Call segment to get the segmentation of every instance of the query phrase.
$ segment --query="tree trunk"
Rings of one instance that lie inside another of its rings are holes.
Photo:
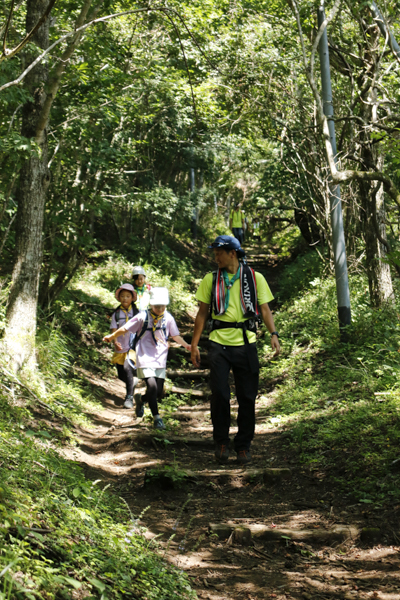
[[[26,77],[24,84],[32,99],[24,105],[21,134],[34,140],[38,149],[22,166],[16,196],[18,204],[17,215],[17,234],[15,260],[7,313],[7,324],[5,334],[5,344],[14,369],[18,370],[26,363],[35,364],[35,342],[39,279],[43,253],[43,244],[42,239],[46,194],[49,182],[47,128],[52,104],[61,84],[62,77],[72,55],[80,41],[82,32],[76,34],[66,48],[50,75],[46,61],[37,64]],[[48,0],[26,0],[26,31],[30,32],[48,8]],[[48,48],[50,18],[48,16],[32,37],[30,45],[35,44],[41,49]],[[90,9],[91,0],[84,0],[81,10],[75,24],[76,29],[83,25]],[[36,58],[36,54],[25,52],[25,68]],[[101,6],[100,1],[92,15],[94,19]]]
[[[379,183],[376,191],[371,190],[371,185],[363,182],[361,188],[363,198],[364,214],[364,235],[366,251],[366,266],[368,278],[371,304],[376,307],[380,307],[381,305],[394,297],[390,267],[387,263],[382,261],[386,254],[386,248],[383,242],[386,240],[386,216],[384,202],[384,196],[383,185]]]
[[[47,62],[37,64],[27,76],[24,84],[33,98],[24,105],[21,132],[23,136],[34,139],[39,150],[26,160],[21,169],[16,196],[18,205],[17,214],[17,230],[14,267],[7,311],[7,323],[5,337],[7,352],[11,357],[14,369],[18,370],[27,362],[34,361],[34,356],[39,278],[43,252],[42,237],[46,192],[49,182],[47,133],[46,128],[37,128],[46,98],[45,86],[48,76]],[[26,29],[28,33],[36,24],[47,8],[48,0],[27,0]],[[34,35],[32,42],[42,49],[48,48],[49,26],[48,18]],[[26,67],[35,58],[34,54],[25,53]]]
[[[390,268],[389,264],[383,262],[387,249],[385,243],[387,239],[386,232],[386,215],[384,201],[384,193],[383,184],[379,182],[374,183],[360,180],[360,189],[362,197],[364,233],[366,252],[366,266],[368,278],[371,304],[375,307],[379,307],[385,302],[394,297]],[[363,143],[361,152],[362,162],[364,169],[372,169],[382,171],[384,162],[383,155],[373,144],[369,132],[363,132],[361,138]],[[375,121],[376,104],[376,90],[372,88],[369,92],[364,105],[364,116],[365,122]]]

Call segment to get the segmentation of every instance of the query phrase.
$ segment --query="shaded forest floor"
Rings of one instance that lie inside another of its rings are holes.
[[[171,347],[168,376],[172,381],[161,408],[161,414],[183,397],[186,403],[168,411],[168,429],[163,433],[153,431],[147,407],[144,419],[137,419],[133,410],[123,409],[124,387],[116,378],[108,380],[88,371],[81,373],[103,399],[104,411],[93,418],[94,429],[79,431],[79,447],[63,450],[67,456],[82,463],[89,478],[106,480],[115,492],[127,502],[137,523],[137,528],[164,557],[186,572],[199,597],[212,600],[233,599],[260,600],[264,598],[295,599],[378,598],[389,600],[400,598],[400,564],[395,511],[375,510],[361,503],[350,504],[332,484],[326,472],[305,467],[297,454],[285,445],[285,432],[265,423],[265,409],[274,405],[274,390],[280,378],[262,381],[257,409],[257,422],[252,464],[245,468],[238,468],[234,455],[224,467],[214,461],[207,384],[207,359],[204,353],[203,369],[194,372],[188,364],[188,355],[178,348]],[[260,255],[255,262],[271,279],[267,256]],[[234,434],[237,409],[232,379],[232,434]],[[140,383],[136,391],[144,391]]]

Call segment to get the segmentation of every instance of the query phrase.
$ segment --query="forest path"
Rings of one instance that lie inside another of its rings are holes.
[[[166,432],[154,432],[147,407],[144,419],[137,419],[133,410],[123,409],[124,386],[117,380],[107,382],[90,373],[85,374],[92,385],[103,390],[105,410],[95,420],[96,429],[80,431],[81,445],[74,452],[74,458],[85,465],[89,476],[106,480],[128,504],[135,520],[135,526],[166,559],[187,573],[198,597],[211,600],[312,599],[369,599],[398,600],[400,596],[399,548],[376,543],[381,533],[379,518],[369,514],[364,505],[347,506],[327,480],[326,473],[310,471],[300,464],[299,459],[285,444],[285,434],[265,425],[267,414],[274,401],[274,388],[277,381],[264,381],[257,402],[257,420],[252,463],[246,468],[238,467],[233,455],[225,466],[218,465],[214,460],[207,385],[207,362],[204,354],[204,370],[193,371],[188,364],[188,356],[180,348],[171,347],[168,373],[174,384],[167,393],[160,412],[165,415],[168,426]],[[173,411],[168,408],[185,389],[187,404]],[[236,430],[237,405],[232,384],[232,435]],[[269,270],[268,257],[259,255],[256,268],[265,272]]]

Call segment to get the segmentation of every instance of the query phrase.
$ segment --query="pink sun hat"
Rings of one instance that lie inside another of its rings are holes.
[[[116,298],[119,302],[119,295],[122,290],[125,290],[131,292],[133,297],[134,297],[135,293],[135,289],[134,289],[133,285],[129,284],[124,284],[116,290],[115,295]]]

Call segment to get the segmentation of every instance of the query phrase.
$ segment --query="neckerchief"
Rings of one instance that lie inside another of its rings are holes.
[[[213,292],[213,312],[218,316],[225,313],[229,305],[229,297],[230,289],[235,281],[240,277],[240,297],[241,305],[244,316],[249,317],[254,316],[259,314],[257,303],[257,290],[255,274],[254,270],[246,264],[240,263],[239,268],[236,274],[230,282],[225,269],[218,269],[216,274],[215,285]],[[228,285],[226,285],[226,279],[228,279]]]
[[[230,290],[234,283],[240,276],[241,267],[239,264],[239,267],[235,275],[229,280],[229,277],[227,272],[226,269],[222,269],[222,275],[225,287],[225,300],[224,304],[225,308],[224,312],[226,311],[229,305],[230,291]]]
[[[132,304],[131,303],[126,311],[120,304],[120,310],[122,310],[125,314],[125,319],[126,323],[128,322],[129,318],[129,312],[130,312],[132,308]]]
[[[165,314],[165,310],[161,315],[158,315],[154,314],[152,310],[150,310],[150,314],[153,319],[152,336],[154,341],[157,346],[158,342],[159,341],[160,341],[165,344],[166,342],[160,338],[155,337],[155,330],[156,332],[158,322],[162,322],[163,319]],[[161,326],[160,328],[157,330],[161,330]]]
[[[135,285],[135,289],[139,296],[142,296],[144,293],[146,288],[146,284],[143,284],[143,286],[141,288]]]

